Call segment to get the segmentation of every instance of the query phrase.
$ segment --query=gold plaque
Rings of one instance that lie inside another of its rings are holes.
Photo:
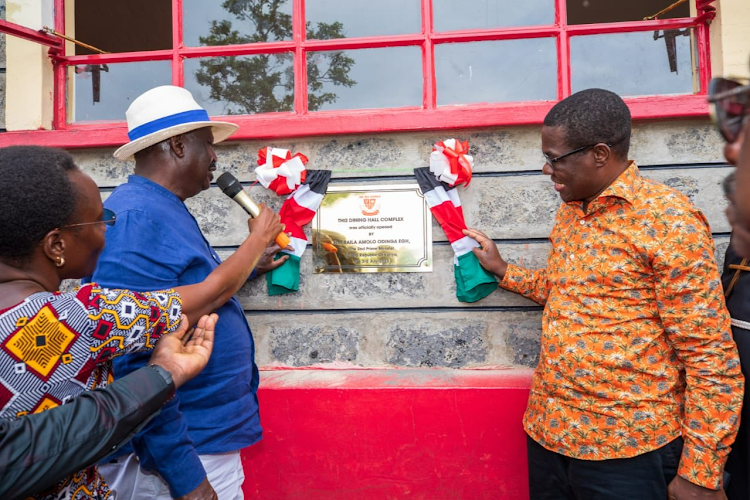
[[[314,268],[315,273],[370,272],[432,272],[432,231],[431,214],[417,183],[375,186],[330,186],[312,223]]]

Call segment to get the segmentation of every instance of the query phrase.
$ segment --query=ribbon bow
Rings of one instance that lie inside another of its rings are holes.
[[[259,150],[258,164],[260,165],[255,170],[257,180],[266,188],[273,190],[279,195],[284,195],[289,194],[299,187],[306,179],[306,170],[305,165],[308,161],[307,157],[300,153],[297,153],[292,157],[290,150],[267,147]]]
[[[436,143],[430,157],[430,170],[439,180],[448,184],[453,187],[463,184],[468,186],[472,176],[473,162],[473,157],[467,154],[469,149],[468,141],[461,142],[455,139],[450,139]]]

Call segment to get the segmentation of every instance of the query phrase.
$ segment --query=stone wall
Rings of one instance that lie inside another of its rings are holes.
[[[432,273],[354,274],[313,274],[310,248],[303,258],[299,293],[268,297],[264,278],[249,283],[239,294],[254,332],[260,366],[401,367],[443,367],[534,366],[538,359],[541,307],[517,295],[500,290],[474,305],[457,302],[452,269],[452,251],[437,223],[433,227],[434,269]],[[305,153],[310,159],[309,168],[333,170],[332,185],[350,182],[369,184],[401,183],[414,180],[411,169],[425,165],[434,141],[452,137],[469,140],[475,160],[475,175],[470,187],[460,190],[468,225],[486,231],[497,242],[508,261],[531,267],[543,267],[548,249],[547,239],[560,200],[546,176],[542,176],[539,126],[442,132],[325,137],[258,142],[248,141],[217,146],[220,171],[230,171],[248,185],[252,182],[257,150],[268,144]],[[664,182],[687,194],[708,216],[717,244],[720,261],[727,244],[729,227],[725,218],[721,182],[730,170],[722,163],[722,141],[708,121],[636,123],[630,156],[642,167],[643,175]],[[244,212],[214,187],[187,202],[211,243],[224,257],[232,252],[247,234]],[[133,165],[114,161],[111,150],[72,151],[79,163],[100,184],[104,197],[127,178]],[[283,199],[257,186],[251,188],[252,197],[278,209]]]

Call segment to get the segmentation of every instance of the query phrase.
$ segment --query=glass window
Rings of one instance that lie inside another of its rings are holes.
[[[204,0],[183,0],[183,38],[185,46],[211,46],[292,40],[292,0],[267,0],[259,1],[237,0],[212,1]]]
[[[407,34],[421,32],[421,0],[305,0],[305,14],[307,23],[307,39],[325,39]]]
[[[547,25],[554,23],[555,11],[554,0],[526,0],[522,2],[515,0],[433,0],[434,31],[444,31],[509,27]]]
[[[185,87],[192,92],[198,103],[205,107],[210,115],[250,114],[289,111],[293,111],[294,97],[293,53],[282,53],[278,54],[190,59],[184,62],[185,80]]]
[[[107,52],[128,52],[172,49],[172,12],[170,0],[132,0],[122,1],[76,0],[74,12],[75,28],[75,38]],[[75,55],[95,54],[95,52],[83,47],[75,46]]]
[[[435,46],[435,62],[437,85],[437,101],[439,105],[493,102],[544,100],[555,100],[557,95],[557,70],[556,47],[554,38],[531,39],[442,44]]]
[[[134,99],[147,90],[157,86],[171,84],[171,63],[167,61],[150,61],[145,62],[94,65],[90,64],[73,66],[69,70],[72,75],[68,81],[68,95],[74,94],[74,102],[69,102],[70,112],[69,121],[92,121],[96,120],[125,121],[125,111]],[[74,89],[69,89],[72,83]]]
[[[310,111],[322,110],[361,109],[412,106],[420,106],[422,102],[422,81],[421,52],[419,47],[392,47],[387,48],[356,50],[317,52],[308,54],[308,106]]]
[[[640,21],[647,17],[652,16],[675,3],[675,0],[631,0],[623,1],[601,0],[566,0],[568,24],[586,24],[631,21]],[[690,2],[686,2],[659,16],[659,19],[665,19],[685,17],[690,17]]]
[[[572,88],[573,92],[589,88],[604,88],[617,93],[622,96],[636,96],[666,94],[689,94],[698,90],[694,88],[694,71],[692,43],[693,29],[596,35],[571,37],[570,41]]]

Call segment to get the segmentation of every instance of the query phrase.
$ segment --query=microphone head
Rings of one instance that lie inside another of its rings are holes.
[[[219,176],[216,182],[219,188],[229,197],[234,198],[239,192],[244,191],[238,179],[229,172],[225,172]]]

